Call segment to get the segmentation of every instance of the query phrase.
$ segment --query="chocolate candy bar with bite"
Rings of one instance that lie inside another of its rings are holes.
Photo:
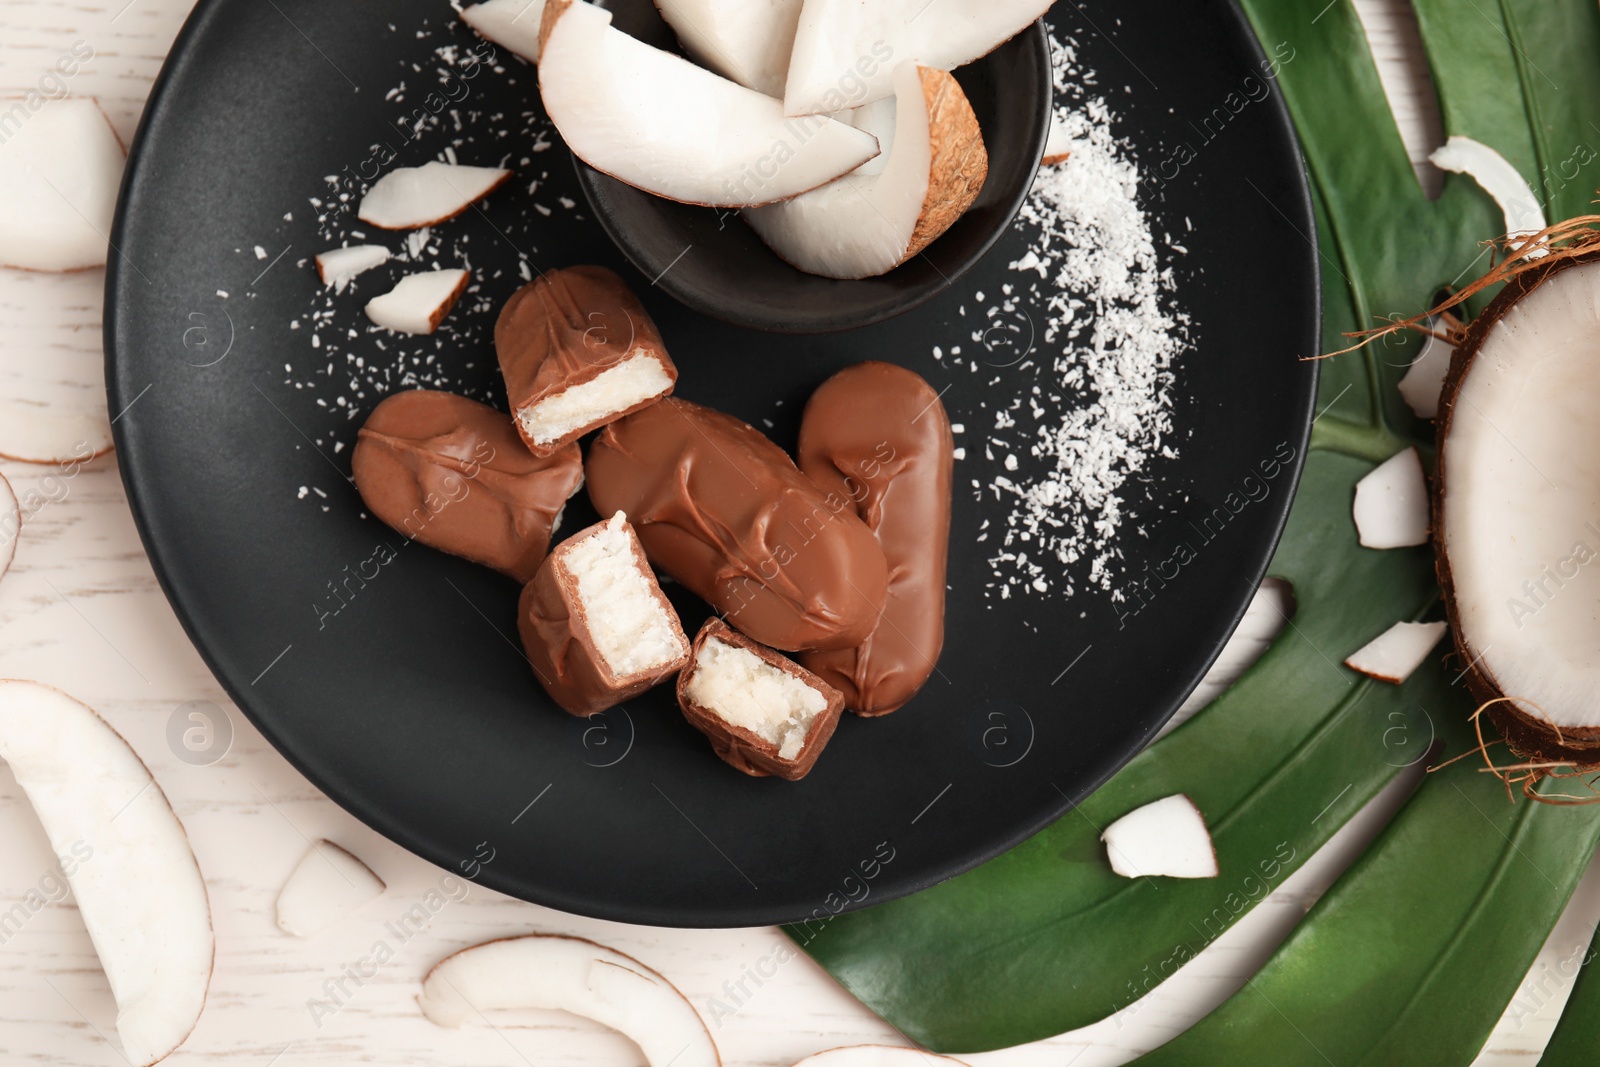
[[[816,390],[803,413],[798,448],[798,465],[832,501],[846,500],[876,536],[889,565],[889,585],[882,618],[871,635],[856,648],[807,652],[798,659],[845,694],[846,706],[862,717],[883,715],[902,707],[923,686],[935,669],[943,644],[947,561],[952,502],[953,440],[949,421],[937,391],[916,373],[892,364],[874,361],[853,365],[833,375]]]
[[[873,631],[883,604],[888,577],[883,551],[846,499],[830,502],[779,447],[748,425],[728,415],[671,396],[609,425],[591,445],[586,467],[588,492],[599,513],[627,512],[651,561],[757,642],[784,650],[855,647]]]
[[[577,266],[548,272],[511,295],[496,323],[494,341],[512,411],[526,447],[536,455],[548,455],[607,422],[652,403],[671,392],[678,375],[654,322],[621,277],[599,266]]]
[[[843,695],[820,678],[779,653],[752,641],[713,616],[696,635],[690,663],[680,673],[677,685],[678,703],[688,721],[709,739],[717,756],[750,776],[774,776],[797,781],[810,771],[836,728],[843,706]]]
[[[545,558],[553,530],[566,503],[583,483],[582,458],[575,444],[541,459],[528,453],[508,416],[489,406],[449,393],[419,389],[391,395],[377,406],[359,432],[351,463],[355,485],[372,514],[408,538],[491,567],[523,583],[531,578]]]
[[[658,585],[633,530],[621,512],[582,531],[558,545],[523,591],[518,605],[520,637],[535,674],[550,696],[569,713],[583,718],[607,710],[662,682],[684,666],[690,654],[690,645],[675,612]]]

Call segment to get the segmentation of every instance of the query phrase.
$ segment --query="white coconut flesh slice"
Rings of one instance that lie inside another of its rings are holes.
[[[780,102],[615,30],[608,11],[575,0],[552,0],[545,8],[538,84],[546,112],[574,153],[590,166],[638,188],[676,201],[713,206],[744,207],[786,199],[824,184],[856,168],[878,152],[874,138],[843,122],[822,116],[797,124],[784,117]]]
[[[411,274],[404,278],[390,291],[369,301],[365,307],[366,314],[374,324],[396,332],[408,334],[431,334],[448,314],[468,285],[470,274],[463,268]]]
[[[276,904],[277,921],[280,928],[292,936],[310,937],[332,926],[384,892],[386,884],[362,862],[348,851],[327,840],[318,840],[302,857],[280,891]]]
[[[54,99],[12,128],[9,124],[0,143],[0,264],[38,271],[69,271],[105,265],[109,238],[124,161],[124,149],[105,115],[93,98]]]
[[[1432,420],[1436,417],[1441,394],[1454,346],[1430,333],[1425,335],[1420,353],[1413,361],[1398,384],[1398,389],[1407,404],[1419,418]],[[1444,327],[1437,322],[1430,324],[1430,329],[1439,330]]]
[[[784,95],[784,111],[793,116],[832,112],[865,104],[897,93],[892,76],[897,65],[911,59],[922,65],[948,71],[985,56],[1042,16],[1050,6],[1048,0],[937,0],[804,0],[790,57]]]
[[[789,63],[803,0],[656,0],[657,9],[675,32],[685,51],[697,61],[728,79],[777,99],[783,97]]]
[[[529,62],[537,63],[539,53],[539,34],[545,0],[488,0],[462,9],[461,16],[464,22],[482,37],[505,48]]]
[[[1454,135],[1430,154],[1429,161],[1442,170],[1470,175],[1501,209],[1507,236],[1530,235],[1545,229],[1546,223],[1541,205],[1526,181],[1511,163],[1494,149],[1471,138]],[[1547,253],[1537,249],[1528,258],[1538,258]]]
[[[442,960],[426,976],[418,1003],[424,1015],[437,1025],[454,1029],[491,1011],[525,1009],[559,1010],[591,1019],[626,1036],[638,1045],[650,1067],[719,1067],[720,1060],[712,1038],[690,1002],[664,978],[630,956],[586,940],[548,935],[530,935],[490,942],[466,949]]]
[[[17,543],[20,537],[22,518],[19,502],[9,482],[4,476],[0,474],[0,578],[6,573],[14,559]]]
[[[658,357],[641,346],[621,361],[588,381],[561,391],[518,409],[517,417],[528,436],[541,445],[558,441],[582,427],[599,426],[616,413],[628,410],[646,400],[665,395],[675,383]]]
[[[367,271],[383,264],[391,258],[391,253],[387,248],[375,245],[360,245],[333,249],[316,255],[315,261],[319,276],[325,287],[333,287],[337,293],[342,293],[354,278]]]
[[[878,1045],[859,1045],[835,1048],[814,1054],[797,1062],[793,1067],[942,1067],[965,1067],[962,1061],[914,1048]]]
[[[1107,826],[1101,835],[1113,872],[1125,877],[1161,876],[1183,878],[1209,878],[1218,876],[1219,870],[1212,840],[1202,814],[1189,797],[1183,794],[1175,794],[1133,810]]]
[[[1402,621],[1395,624],[1351,655],[1344,662],[1350,668],[1375,679],[1396,684],[1403,682],[1420,666],[1445,633],[1447,626],[1443,621],[1419,623]]]
[[[1436,550],[1457,646],[1475,699],[1514,698],[1515,703],[1493,705],[1488,711],[1520,750],[1553,758],[1600,746],[1600,635],[1595,606],[1600,600],[1600,363],[1600,261],[1564,262],[1515,279],[1472,325],[1453,362],[1441,409],[1440,448],[1435,488],[1441,525]],[[1600,750],[1582,755],[1583,762],[1600,761]]]
[[[0,754],[28,798],[58,856],[87,847],[89,856],[66,876],[118,1007],[117,1028],[126,1058],[137,1067],[158,1062],[185,1041],[201,1013],[212,969],[214,940],[206,889],[185,832],[149,771],[123,739],[92,709],[54,688],[30,681],[0,680]]]
[[[1414,447],[1409,446],[1373,469],[1357,482],[1352,510],[1360,544],[1368,548],[1387,549],[1427,544],[1429,533],[1429,497],[1419,455]]]
[[[1069,158],[1071,151],[1072,137],[1057,115],[1053,114],[1041,160],[1041,166],[1053,166],[1064,162]]]
[[[433,161],[418,167],[398,168],[385,174],[365,193],[358,210],[358,217],[371,225],[390,230],[414,229],[433,225],[457,216],[504,183],[512,172],[504,168],[461,165]]]
[[[18,399],[0,399],[0,457],[21,462],[51,464],[81,463],[111,451],[113,442],[109,416],[105,412],[81,413],[63,412],[47,406]]]
[[[832,278],[851,279],[882,275],[921,251],[959,218],[978,196],[987,174],[987,157],[975,115],[953,75],[908,61],[895,71],[894,124],[882,169],[863,169],[786,202],[746,210],[742,216],[775,253],[802,271]],[[880,123],[884,112],[874,105],[861,109],[857,122]]]

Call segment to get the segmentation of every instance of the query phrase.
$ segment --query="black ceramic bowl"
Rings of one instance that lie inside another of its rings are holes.
[[[732,210],[693,206],[653,196],[575,160],[580,183],[602,228],[645,277],[690,308],[733,324],[765,331],[798,334],[832,332],[875,324],[910,310],[952,284],[990,249],[1017,213],[1038,168],[1051,119],[1052,87],[1048,35],[1037,23],[989,55],[954,72],[979,121],[989,158],[988,179],[971,209],[921,253],[884,276],[845,281],[822,278],[796,269],[775,255]],[[675,49],[675,39],[650,2],[615,3],[616,26],[659,47]]]

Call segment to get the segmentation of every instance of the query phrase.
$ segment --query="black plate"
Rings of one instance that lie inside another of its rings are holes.
[[[346,475],[356,426],[386,390],[345,385],[345,354],[365,359],[364,380],[414,371],[502,403],[488,335],[499,303],[519,285],[518,253],[541,268],[597,260],[631,276],[680,363],[680,395],[748,418],[791,446],[804,397],[833,370],[864,358],[897,360],[928,376],[969,434],[957,484],[994,476],[975,434],[987,383],[1015,370],[954,368],[929,353],[968,340],[977,289],[998,293],[1025,241],[1013,231],[951,291],[891,323],[816,339],[754,334],[695,315],[634,274],[585,212],[566,153],[541,129],[532,71],[506,56],[501,69],[440,78],[434,49],[476,44],[440,1],[203,0],[181,33],[152,95],[128,162],[105,308],[109,389],[124,480],[151,561],[184,626],[238,705],[310,780],[370,825],[447,869],[543,905],[612,919],[668,925],[747,925],[802,918],[914,892],[993,856],[1051,822],[1131,758],[1193,688],[1236,624],[1281,532],[1310,424],[1316,371],[1295,358],[1318,347],[1318,288],[1309,191],[1288,120],[1276,96],[1258,99],[1263,58],[1241,15],[1225,0],[1176,5],[1058,4],[1052,20],[1074,38],[1144,167],[1156,234],[1180,235],[1187,252],[1171,261],[1196,342],[1179,367],[1174,460],[1157,460],[1124,492],[1133,514],[1120,541],[1128,575],[1146,577],[1184,541],[1204,547],[1158,586],[1137,614],[1120,613],[1103,591],[985,600],[990,545],[975,541],[989,510],[965,490],[956,496],[946,647],[936,679],[911,706],[883,720],[846,719],[814,773],[802,783],[748,779],[717,761],[661,690],[597,721],[572,720],[548,704],[515,646],[513,583],[473,565],[406,543],[364,514]],[[338,203],[326,177],[435,158],[458,118],[474,139],[462,162],[511,161],[513,187],[438,232],[469,253],[481,286],[436,337],[406,341],[362,333],[361,304],[402,272],[394,264],[362,279],[361,293],[325,299],[304,258],[327,246],[309,198]],[[1295,452],[1265,495],[1236,506],[1252,470],[1286,448]],[[1225,504],[1238,513],[1209,538],[1194,531]],[[429,122],[437,98],[440,128],[411,139],[406,116]],[[329,306],[331,325],[307,314]]]

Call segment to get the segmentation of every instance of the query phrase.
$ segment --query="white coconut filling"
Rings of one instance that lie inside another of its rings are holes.
[[[641,570],[621,512],[616,513],[599,531],[576,542],[562,554],[559,563],[577,582],[577,594],[595,647],[614,676],[622,678],[660,667],[683,655],[686,650],[667,612],[653,594],[650,581]]]
[[[1594,407],[1600,392],[1600,262],[1568,268],[1544,281],[1491,328],[1459,390],[1445,447],[1443,523],[1462,636],[1506,695],[1536,700],[1544,718],[1561,726],[1600,726],[1600,636],[1595,607],[1600,600],[1600,414]]]
[[[647,399],[664,394],[673,384],[661,362],[640,348],[620,363],[590,380],[518,410],[518,419],[526,433],[537,443],[546,444]]]
[[[827,701],[822,693],[799,678],[768,663],[750,651],[711,636],[700,645],[685,692],[689,700],[712,711],[731,724],[747,729],[776,747],[779,758],[790,760],[798,757],[815,718],[827,708]]]

